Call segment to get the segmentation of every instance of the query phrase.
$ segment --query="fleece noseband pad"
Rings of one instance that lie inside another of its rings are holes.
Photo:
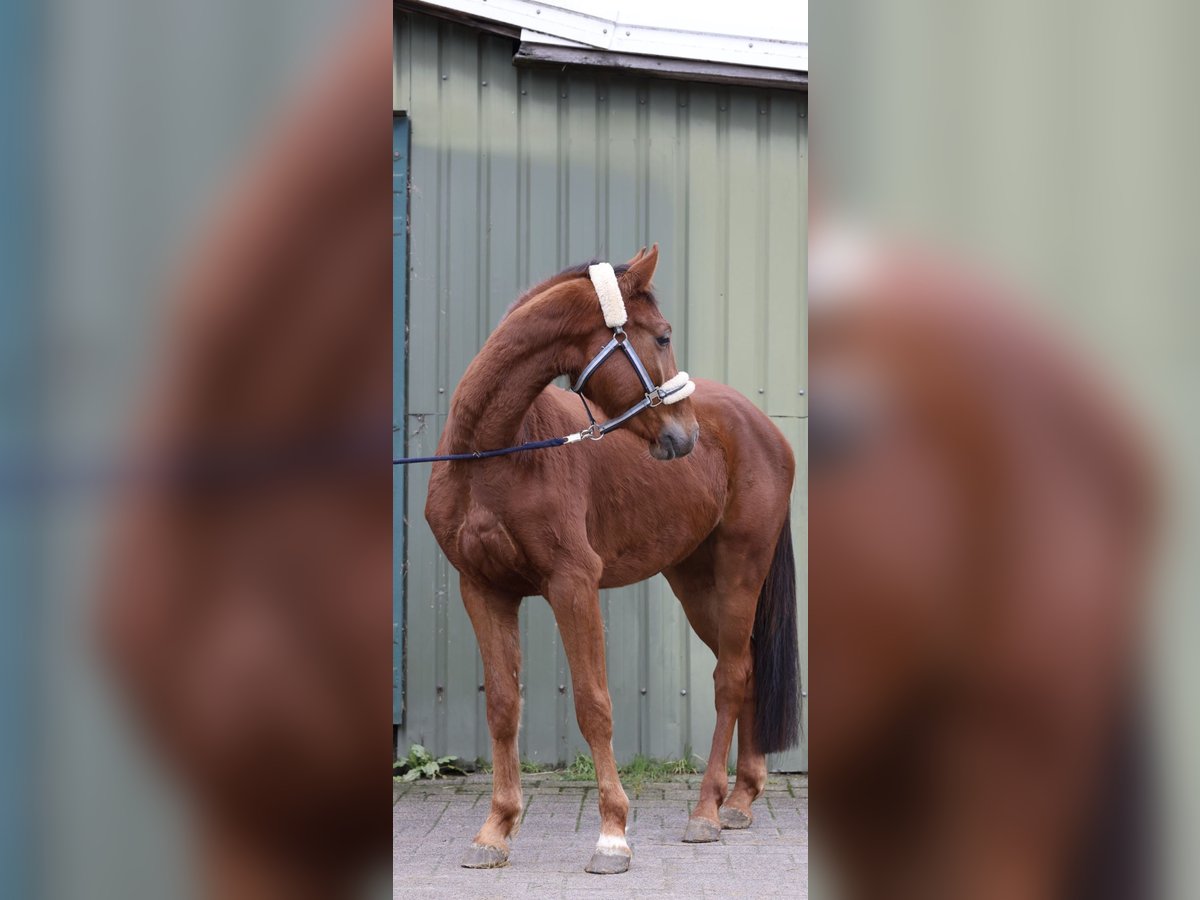
[[[696,386],[686,371],[680,371],[673,377],[663,384],[661,388],[665,395],[663,402],[669,405],[687,398],[695,391]]]

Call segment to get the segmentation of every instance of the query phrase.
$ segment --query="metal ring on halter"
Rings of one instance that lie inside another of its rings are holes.
[[[581,439],[588,439],[596,441],[601,440],[605,434],[603,427],[599,424],[593,421],[591,425],[580,432]]]
[[[660,405],[664,402],[665,396],[661,391],[661,389],[656,388],[655,390],[647,393],[646,396],[649,401],[649,407],[654,408]]]

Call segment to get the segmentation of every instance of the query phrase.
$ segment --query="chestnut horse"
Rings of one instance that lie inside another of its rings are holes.
[[[462,863],[469,868],[505,866],[522,811],[517,738],[521,707],[518,608],[524,596],[542,595],[553,609],[571,669],[578,725],[593,754],[599,791],[601,834],[587,871],[600,874],[625,872],[632,857],[624,834],[628,805],[614,758],[599,589],[629,585],[663,572],[697,634],[715,653],[716,726],[701,791],[682,840],[692,842],[718,841],[721,828],[744,828],[751,824],[751,805],[766,785],[766,755],[795,743],[799,725],[798,647],[794,564],[789,523],[789,498],[796,466],[788,442],[763,412],[728,386],[702,380],[692,399],[649,405],[602,440],[547,452],[434,464],[425,514],[444,553],[460,573],[462,595],[482,653],[494,776],[491,810]],[[454,395],[438,454],[481,451],[585,429],[589,420],[573,394],[548,384],[560,374],[577,379],[615,336],[602,287],[592,285],[587,265],[570,268],[532,288],[515,302],[467,370]],[[626,335],[652,384],[667,386],[681,379],[670,343],[671,330],[650,289],[658,255],[657,245],[615,269]],[[606,414],[617,414],[651,395],[636,366],[617,353],[592,371],[580,391]],[[739,723],[737,777],[728,798],[726,765],[735,723]]]

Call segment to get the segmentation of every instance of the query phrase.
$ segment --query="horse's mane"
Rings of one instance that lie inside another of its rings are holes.
[[[508,307],[502,319],[508,317],[513,311],[547,290],[559,284],[572,279],[589,277],[589,267],[602,261],[593,257],[588,261],[570,266],[558,273],[546,279],[525,291]],[[613,266],[615,275],[619,278],[629,270],[629,263],[621,263]],[[657,300],[652,291],[646,291],[645,296],[657,306]]]

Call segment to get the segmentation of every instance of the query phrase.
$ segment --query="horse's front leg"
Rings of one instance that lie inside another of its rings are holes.
[[[598,597],[599,563],[597,558],[589,571],[558,572],[550,581],[545,592],[554,612],[571,670],[577,719],[581,732],[591,749],[597,777],[601,823],[599,841],[585,871],[596,874],[616,874],[628,871],[632,853],[624,835],[629,803],[619,779],[612,744],[612,713],[606,675],[604,632]]]
[[[489,815],[463,859],[462,866],[470,868],[491,868],[507,865],[509,852],[508,840],[516,835],[522,808],[522,801],[517,740],[521,707],[519,679],[521,657],[518,615],[521,598],[495,591],[462,577],[461,592],[477,638],[483,659],[488,723],[492,743],[493,793]]]

